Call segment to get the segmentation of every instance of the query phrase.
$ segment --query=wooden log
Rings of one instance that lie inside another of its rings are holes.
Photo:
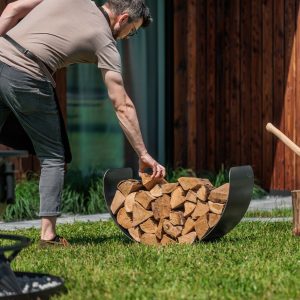
[[[157,198],[162,196],[163,195],[161,186],[157,184],[158,185],[156,185],[150,190],[150,194],[154,197]]]
[[[179,237],[178,238],[178,242],[181,244],[192,244],[195,240],[197,236],[197,234],[194,230],[193,232],[191,232],[185,235],[183,235]]]
[[[118,224],[122,226],[123,228],[128,229],[132,227],[133,227],[132,222],[132,218],[131,214],[127,213],[124,207],[123,207],[118,211],[117,216],[117,220]]]
[[[163,228],[165,232],[169,235],[174,238],[176,238],[180,235],[182,231],[182,227],[178,226],[174,226],[170,221],[166,220],[164,220],[163,224]]]
[[[198,218],[195,223],[195,228],[197,235],[200,240],[202,239],[209,229],[209,227],[207,219],[207,215],[205,215]]]
[[[131,213],[132,213],[133,209],[133,204],[134,206],[135,200],[136,192],[132,192],[134,193],[131,193],[125,197],[124,207],[125,207],[126,212]]]
[[[216,214],[217,214],[221,215],[224,207],[226,205],[219,203],[217,203],[209,201],[208,200],[209,210],[212,212]]]
[[[142,184],[140,181],[133,179],[130,179],[122,181],[117,185],[118,190],[125,196],[129,195],[129,194],[139,190],[142,188]]]
[[[291,192],[292,196],[293,217],[293,231],[292,231],[294,236],[300,236],[300,190],[295,190]]]
[[[114,197],[112,202],[110,208],[113,214],[116,214],[120,207],[123,206],[123,205],[125,201],[125,196],[118,190],[117,190]]]
[[[167,184],[163,184],[161,185],[162,193],[165,194],[170,194],[177,188],[178,184],[179,183],[165,183]]]
[[[209,195],[208,200],[215,202],[226,203],[228,199],[229,191],[229,183],[227,183],[217,188],[212,190]]]
[[[163,219],[161,219],[158,224],[156,233],[155,233],[157,238],[161,240],[162,239],[163,231]]]
[[[184,217],[188,217],[192,214],[196,207],[196,204],[188,201],[187,200],[184,204]]]
[[[143,232],[147,233],[156,234],[157,230],[157,226],[158,227],[156,222],[151,218],[148,219],[148,220],[140,224],[140,227]]]
[[[222,216],[214,213],[209,213],[208,218],[208,224],[210,228],[214,227],[219,221],[221,217]]]
[[[163,194],[163,196],[157,199],[153,202],[152,203],[152,209],[154,216],[155,220],[164,219],[169,217],[171,210],[171,203],[170,205],[171,200],[170,196],[166,195],[168,194]]]
[[[177,242],[168,236],[169,235],[164,234],[161,240],[161,245],[166,246],[164,245],[174,244]]]
[[[193,203],[197,203],[197,193],[192,190],[189,190],[185,198],[186,201],[189,201]]]
[[[179,186],[172,192],[171,197],[171,208],[174,209],[180,207],[185,201],[185,199],[184,190]]]
[[[157,184],[164,184],[168,182],[164,179],[160,178],[152,178],[151,175],[147,174],[148,173],[144,173],[142,174],[141,175],[142,183],[145,188],[149,191]]]
[[[205,202],[208,200],[208,197],[211,190],[212,189],[208,186],[202,185],[204,186],[201,186],[197,192],[197,198],[202,201]]]
[[[212,186],[212,185],[208,179],[204,179],[193,177],[180,177],[178,180],[179,183],[183,189],[183,190],[187,191],[190,190],[197,190],[203,185],[205,185]]]
[[[171,211],[170,215],[169,219],[170,217],[170,223],[171,221],[172,225],[176,226],[180,225],[184,225],[185,221],[184,214],[182,211],[178,211],[174,212]]]
[[[149,191],[145,191],[143,190],[138,192],[137,193],[135,197],[135,201],[139,203],[146,209],[150,209],[151,207],[151,202],[157,198],[153,197]]]
[[[196,219],[207,214],[209,211],[209,205],[206,203],[205,203],[198,201],[196,206],[191,216],[192,216],[193,219]]]
[[[159,243],[158,239],[156,238],[155,234],[145,233],[141,235],[141,243],[148,245],[158,245]]]
[[[194,230],[195,222],[191,217],[187,219],[185,223],[182,231],[182,235],[185,235]]]
[[[135,241],[140,242],[141,240],[142,231],[141,230],[139,227],[131,227],[133,228],[129,228],[128,231],[131,236]]]
[[[153,212],[145,209],[139,203],[135,203],[133,207],[133,222],[132,226],[134,227],[142,223],[148,219],[153,216]]]

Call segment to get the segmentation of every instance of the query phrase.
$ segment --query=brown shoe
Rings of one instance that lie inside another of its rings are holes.
[[[51,240],[40,240],[39,242],[39,246],[42,247],[55,246],[59,246],[66,247],[70,245],[68,241],[64,238],[58,235],[57,235]]]

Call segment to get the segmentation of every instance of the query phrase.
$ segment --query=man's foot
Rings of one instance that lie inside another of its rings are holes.
[[[68,241],[64,238],[58,235],[56,235],[53,239],[49,240],[42,240],[42,238],[39,242],[39,246],[43,248],[45,247],[52,246],[59,246],[66,247],[70,245]]]

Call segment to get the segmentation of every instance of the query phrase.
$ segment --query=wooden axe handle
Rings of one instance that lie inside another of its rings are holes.
[[[267,131],[271,132],[272,133],[279,139],[288,147],[299,156],[300,156],[300,148],[284,134],[278,129],[273,125],[270,123],[269,122],[266,126]]]

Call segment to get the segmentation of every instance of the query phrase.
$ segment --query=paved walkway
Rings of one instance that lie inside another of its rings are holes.
[[[269,196],[263,199],[252,200],[249,207],[248,211],[267,210],[287,208],[292,208],[292,201],[290,197]],[[84,215],[64,215],[57,220],[57,224],[72,224],[75,222],[88,222],[107,221],[110,219],[110,215],[107,212],[106,214]],[[0,222],[0,229],[10,231],[20,229],[36,228],[40,228],[40,220],[29,220],[31,221],[9,222]],[[269,222],[274,222],[291,221],[293,218],[283,218],[275,217],[273,218],[245,218],[241,221],[251,221],[258,222],[256,221]]]

